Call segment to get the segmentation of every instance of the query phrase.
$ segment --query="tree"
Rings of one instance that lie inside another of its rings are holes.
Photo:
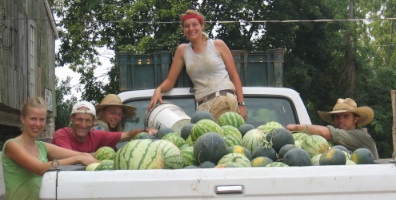
[[[56,104],[57,116],[55,120],[55,130],[62,128],[69,125],[69,116],[72,109],[72,106],[77,102],[77,98],[71,94],[70,77],[67,77],[66,80],[59,81],[58,77],[57,79],[56,77],[56,87],[55,91],[56,99]],[[65,96],[69,96],[67,95],[71,95],[70,99],[65,99]]]

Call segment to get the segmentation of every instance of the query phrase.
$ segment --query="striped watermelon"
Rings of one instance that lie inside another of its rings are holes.
[[[242,141],[242,135],[239,130],[240,129],[233,127],[235,126],[228,125],[225,125],[221,126],[221,127],[223,131],[224,136],[230,135],[235,136],[241,139]]]
[[[302,141],[301,146],[302,148],[308,152],[311,157],[312,157],[318,154],[322,154],[323,153],[329,149],[329,146],[327,141],[324,137],[317,135],[309,135]]]
[[[116,153],[114,149],[108,146],[104,146],[100,148],[95,152],[95,158],[100,161],[105,160],[113,160],[115,156]]]
[[[281,162],[273,162],[268,164],[264,167],[290,167],[286,164]]]
[[[294,132],[293,135],[293,137],[295,141],[297,140],[301,140],[301,141],[307,137],[308,135],[309,137],[309,134],[304,132]]]
[[[194,155],[193,148],[193,146],[184,146],[180,148],[180,149],[182,153],[184,162],[184,167],[189,166],[194,166],[198,165],[198,163]]]
[[[228,125],[230,125],[236,128],[239,128],[243,123],[244,125],[245,121],[242,116],[238,113],[230,111],[224,113],[219,116],[216,122],[221,126]]]
[[[95,171],[110,170],[114,170],[114,160],[102,160],[99,165],[95,168]]]
[[[252,167],[264,167],[269,164],[274,162],[273,160],[267,157],[260,156],[258,157],[257,157],[252,160],[251,159],[251,163]]]
[[[245,156],[241,154],[237,153],[231,153],[224,155],[219,161],[217,164],[218,165],[227,165],[231,164],[237,167],[251,167],[251,163],[249,159]]]
[[[247,132],[244,136],[242,142],[243,146],[245,147],[251,152],[258,146],[263,144],[265,140],[265,134],[262,130],[258,129],[255,128]]]
[[[252,156],[248,149],[245,147],[238,145],[233,145],[235,146],[231,146],[226,149],[227,151],[227,153],[237,153],[241,154],[245,156],[250,160],[251,160]]]
[[[164,169],[164,159],[161,151],[159,147],[158,143],[154,143],[152,139],[140,139],[138,140],[132,140],[125,145],[116,153],[114,167],[116,169],[129,170],[152,169]]]
[[[163,140],[158,140],[153,143],[157,145],[158,145],[159,149],[161,150],[164,161],[165,169],[179,169],[183,167],[184,165],[184,161],[182,153],[178,147],[170,141],[162,139]]]
[[[207,119],[203,119],[194,124],[194,125],[192,128],[190,136],[191,136],[191,140],[194,142],[202,135],[209,132],[213,132],[217,133],[222,136],[223,136],[223,131],[221,127],[215,122],[211,120]]]
[[[236,145],[242,145],[242,139],[239,138],[232,135],[226,135],[228,136],[224,136],[223,139],[225,140],[227,147],[233,146]]]
[[[263,130],[265,134],[269,133],[272,129],[279,128],[284,128],[280,123],[273,121],[271,121],[257,127],[259,129]]]
[[[181,137],[179,133],[175,132],[174,132],[166,134],[162,138],[162,140],[167,140],[171,142],[177,146],[178,148],[187,143],[186,142],[182,137]]]

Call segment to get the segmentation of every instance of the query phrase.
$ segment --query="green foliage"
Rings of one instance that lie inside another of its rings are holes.
[[[69,116],[73,105],[77,102],[77,98],[71,94],[70,77],[67,77],[66,80],[58,81],[60,80],[56,78],[56,87],[55,91],[56,99],[56,107],[57,115],[55,121],[55,130],[65,127],[69,125]],[[65,99],[65,96],[69,96],[67,95],[71,95],[71,99]]]

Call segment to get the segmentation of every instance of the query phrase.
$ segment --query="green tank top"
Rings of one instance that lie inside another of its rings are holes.
[[[6,200],[28,200],[39,199],[39,193],[41,184],[42,176],[39,175],[30,171],[25,168],[18,165],[11,159],[5,156],[5,148],[8,142],[12,140],[18,143],[20,142],[16,138],[7,140],[3,147],[2,160],[4,178],[6,194],[5,192]],[[41,141],[36,141],[39,151],[39,160],[43,162],[48,162],[46,144]]]

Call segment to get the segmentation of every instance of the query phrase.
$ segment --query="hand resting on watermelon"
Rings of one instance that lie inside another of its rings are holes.
[[[354,151],[359,148],[367,148],[372,152],[375,159],[379,159],[377,148],[374,140],[365,128],[360,128],[370,123],[374,117],[374,112],[370,107],[364,106],[358,107],[356,103],[353,99],[348,98],[344,99],[338,99],[332,111],[327,112],[323,111],[318,111],[318,115],[326,122],[331,125],[326,126],[316,125],[290,124],[285,127],[292,132],[306,132],[310,134],[320,135],[335,145],[343,145],[351,151]]]

